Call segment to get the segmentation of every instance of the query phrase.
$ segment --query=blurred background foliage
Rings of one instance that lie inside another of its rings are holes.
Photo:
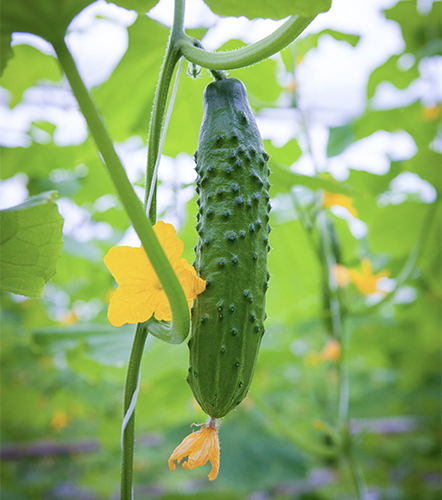
[[[307,66],[326,37],[353,51],[363,42],[359,34],[331,29],[309,32],[276,57],[249,68],[230,72],[245,83],[270,153],[273,211],[269,268],[272,276],[268,293],[266,331],[249,397],[221,426],[221,470],[215,484],[208,484],[205,468],[170,473],[166,463],[171,452],[188,432],[190,423],[206,419],[194,401],[185,379],[188,361],[187,345],[169,346],[150,336],[144,354],[136,423],[135,498],[188,499],[353,499],[351,476],[333,453],[337,418],[338,358],[325,354],[330,335],[315,214],[322,205],[323,190],[352,198],[357,219],[340,205],[328,209],[338,264],[359,270],[362,259],[370,259],[374,274],[388,269],[383,291],[365,296],[353,283],[339,289],[345,322],[345,358],[350,380],[350,414],[358,461],[366,477],[371,500],[440,499],[440,274],[441,104],[434,92],[411,92],[410,98],[379,104],[381,90],[405,91],[434,84],[425,68],[441,69],[441,2],[394,1],[377,14],[399,27],[403,42],[398,52],[375,66],[367,76],[362,108],[347,116],[330,118],[319,95],[303,107],[303,96],[311,82]],[[118,498],[122,393],[126,367],[135,327],[110,328],[106,318],[107,301],[115,285],[101,260],[109,248],[130,236],[129,224],[90,138],[81,136],[65,145],[58,134],[63,112],[76,109],[53,55],[24,43],[13,45],[13,58],[9,60],[2,77],[3,99],[10,110],[57,106],[61,115],[48,114],[46,119],[30,120],[21,137],[3,146],[1,177],[6,190],[19,183],[30,197],[53,189],[59,192],[58,206],[65,219],[62,254],[54,277],[37,300],[3,292],[1,326],[2,458],[2,499],[109,499]],[[111,75],[99,84],[89,85],[130,175],[142,197],[144,150],[153,97],[168,35],[168,27],[140,14],[128,28],[128,49]],[[160,173],[159,218],[174,222],[185,245],[185,257],[192,263],[196,239],[192,160],[202,116],[202,92],[212,78],[202,70],[196,79],[182,75],[164,150],[164,174]],[[414,145],[410,154],[387,153],[373,168],[353,164],[352,148],[375,136],[388,145],[404,132]],[[271,140],[266,131],[277,123],[294,131],[286,141]],[[331,77],[328,95],[343,93]],[[211,30],[202,28],[187,31],[200,39]],[[244,43],[231,39],[221,49],[229,50]]]

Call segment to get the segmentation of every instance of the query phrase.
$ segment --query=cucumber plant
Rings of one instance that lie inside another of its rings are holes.
[[[269,196],[267,157],[248,103],[244,86],[238,80],[222,78],[208,86],[205,95],[205,113],[197,152],[198,186],[200,198],[196,268],[208,284],[208,289],[195,305],[195,319],[190,342],[190,362],[189,382],[203,409],[214,419],[225,415],[244,398],[250,385],[261,339],[264,332],[264,300],[268,279],[267,269]],[[12,1],[4,17],[9,24],[7,32],[28,31],[43,37],[52,44],[117,192],[168,297],[173,317],[169,337],[180,343],[187,337],[190,326],[188,306],[183,290],[152,228],[156,220],[156,192],[146,218],[148,190],[143,208],[129,181],[102,119],[77,69],[63,36],[58,31],[41,29],[41,25],[52,25],[54,21],[51,8],[23,24],[16,24],[15,5]],[[279,18],[293,14],[273,33],[260,41],[230,52],[219,53],[206,51],[184,31],[185,0],[174,0],[174,18],[154,100],[149,132],[146,187],[151,185],[160,148],[162,131],[169,90],[176,65],[182,56],[195,65],[209,69],[218,80],[219,70],[230,70],[252,65],[284,49],[306,28],[319,12],[328,10],[331,1],[312,2],[301,0],[294,5],[288,0],[280,0]],[[149,325],[138,324],[128,366],[124,398],[124,413],[122,439],[121,500],[132,499],[132,484],[134,441],[134,412],[141,360]],[[258,14],[263,5],[251,6],[244,4],[244,13],[257,8]],[[89,3],[85,0],[66,12],[76,14],[79,7]],[[30,4],[29,11],[35,11],[36,0],[22,0]],[[270,15],[274,12],[263,9]]]
[[[239,404],[246,395],[251,382],[261,339],[264,333],[265,307],[265,293],[268,287],[267,254],[270,247],[268,240],[270,206],[267,155],[247,98],[247,92],[242,82],[234,78],[223,78],[209,84],[204,93],[204,115],[200,131],[196,159],[198,201],[197,228],[198,234],[195,267],[200,276],[206,281],[207,288],[195,301],[192,318],[192,335],[189,342],[190,358],[188,381],[199,404],[206,413],[215,418],[222,417]]]

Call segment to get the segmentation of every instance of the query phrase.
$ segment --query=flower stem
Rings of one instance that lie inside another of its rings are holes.
[[[315,16],[311,17],[301,17],[298,15],[293,15],[286,22],[270,35],[259,41],[242,48],[228,52],[216,53],[209,52],[195,46],[194,39],[186,35],[182,36],[180,43],[181,52],[187,60],[206,68],[213,70],[223,70],[235,69],[251,65],[261,61],[273,55],[286,47],[308,26]]]

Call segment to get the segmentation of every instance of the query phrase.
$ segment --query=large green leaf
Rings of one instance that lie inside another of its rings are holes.
[[[250,19],[261,18],[281,19],[294,14],[306,17],[314,16],[329,9],[331,5],[331,0],[274,0],[270,2],[266,0],[255,0],[252,2],[239,2],[236,0],[204,0],[213,12],[222,16],[245,16]]]
[[[63,37],[70,22],[83,9],[93,1],[91,0],[3,0],[1,4],[1,29],[3,33],[8,34],[15,32],[28,32],[39,36],[49,41],[57,40]]]
[[[129,40],[129,46],[124,56],[110,78],[94,91],[94,97],[110,131],[111,138],[120,142],[135,134],[140,134],[143,138],[147,138],[148,128],[156,86],[167,42],[168,32],[166,28],[144,16],[139,16],[133,25],[128,28]]]
[[[142,14],[147,12],[151,9],[157,4],[159,0],[105,0],[109,3],[112,3],[120,6],[126,9],[130,10],[134,10],[137,12]]]
[[[417,9],[417,1],[400,1],[393,7],[385,11],[386,17],[399,23],[402,30],[402,34],[406,45],[406,52],[414,53],[419,58],[441,54],[442,22],[442,3],[438,1],[433,2],[431,11],[424,13]]]
[[[1,241],[1,273],[0,286],[3,290],[31,297],[36,297],[40,296],[45,283],[54,276],[62,245],[62,231],[63,221],[54,202],[55,192],[48,192],[32,198],[22,204],[12,208],[0,211]]]
[[[34,85],[40,80],[46,80],[57,81],[61,80],[61,71],[55,58],[49,55],[44,54],[35,48],[27,45],[17,45],[12,48],[14,58],[9,61],[2,75],[1,85],[12,93],[12,100],[10,104],[11,108],[20,102],[24,91],[28,88]]]

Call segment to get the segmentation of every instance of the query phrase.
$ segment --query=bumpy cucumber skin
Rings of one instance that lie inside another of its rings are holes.
[[[238,79],[229,78],[210,83],[204,93],[204,113],[196,155],[197,185],[199,209],[197,219],[198,242],[196,248],[195,267],[199,276],[207,282],[207,288],[195,301],[192,313],[192,335],[189,341],[190,365],[187,379],[200,406],[209,415],[216,418],[223,417],[241,402],[249,390],[264,329],[265,313],[265,295],[268,285],[267,255],[270,248],[268,240],[270,211],[267,155],[248,101],[245,87]]]

